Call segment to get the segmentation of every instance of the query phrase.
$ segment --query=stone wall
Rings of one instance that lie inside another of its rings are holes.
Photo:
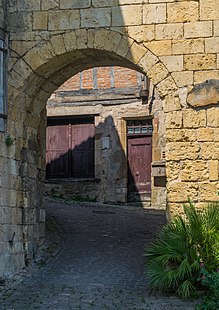
[[[218,100],[216,95],[208,106],[201,96],[195,94],[192,104],[187,99],[187,94],[192,92],[195,85],[200,84],[208,93],[208,88],[202,84],[207,79],[219,80],[219,2],[214,0],[185,1],[163,0],[150,1],[132,0],[93,1],[40,0],[7,1],[8,30],[10,37],[8,67],[8,115],[6,132],[0,134],[1,179],[0,198],[1,214],[0,240],[3,251],[0,255],[0,275],[10,274],[24,265],[25,260],[31,259],[40,240],[43,236],[44,216],[42,198],[42,182],[45,166],[45,134],[40,125],[44,119],[46,102],[54,90],[74,74],[94,66],[117,65],[128,67],[148,75],[163,101],[165,116],[167,145],[166,146],[168,215],[182,211],[181,205],[190,196],[200,207],[209,200],[214,201],[218,200],[218,158],[219,152],[218,129]],[[5,142],[6,134],[10,134],[15,141],[11,147],[6,147]]]

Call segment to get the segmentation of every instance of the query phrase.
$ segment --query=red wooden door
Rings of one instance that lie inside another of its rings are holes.
[[[68,140],[69,130],[69,126],[67,125],[61,125],[59,126],[48,126],[47,128],[46,151],[46,161],[47,165],[46,170],[47,176],[55,178],[60,177],[68,177],[69,165],[69,144]]]
[[[71,161],[71,165],[72,177],[79,178],[90,178],[94,177],[94,139],[95,129],[93,124],[80,124],[72,126],[72,133],[71,131],[72,142],[71,149],[72,147]]]
[[[133,197],[140,195],[150,196],[151,190],[151,173],[152,151],[152,136],[129,136],[128,139],[128,190],[129,198]]]
[[[46,174],[47,178],[65,178],[69,177],[78,178],[94,178],[94,139],[95,129],[94,124],[89,123],[79,124],[70,124],[65,122],[65,124],[56,125],[56,124],[49,125],[47,128],[47,134],[46,145],[47,149],[46,156]]]

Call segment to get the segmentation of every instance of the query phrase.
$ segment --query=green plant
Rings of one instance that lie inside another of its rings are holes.
[[[201,268],[200,275],[200,281],[202,285],[205,289],[205,297],[204,295],[202,304],[199,305],[195,308],[198,310],[218,310],[219,308],[219,270],[211,272],[208,272],[204,266]]]
[[[158,288],[177,293],[180,297],[187,298],[191,297],[200,287],[199,275],[201,268],[200,262],[203,262],[208,272],[215,271],[219,263],[219,203],[211,204],[202,211],[198,211],[192,201],[189,199],[188,204],[184,205],[184,210],[185,216],[177,216],[169,223],[160,230],[156,240],[145,253],[147,270],[146,271],[150,279],[150,284],[152,288]]]
[[[5,139],[5,143],[8,147],[9,146],[13,145],[14,141],[14,139],[8,134]]]

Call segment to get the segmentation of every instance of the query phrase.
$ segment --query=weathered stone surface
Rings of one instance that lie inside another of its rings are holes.
[[[188,94],[187,100],[190,105],[194,107],[201,107],[213,104],[218,104],[219,100],[219,80],[208,80],[200,84],[195,85],[194,87]]]
[[[147,4],[143,6],[143,24],[150,24],[161,23],[165,23],[166,21],[166,5],[164,4],[158,3],[160,4]]]
[[[112,7],[112,24],[115,26],[124,26],[124,25],[128,26],[137,25],[141,25],[142,23],[142,7],[139,5],[133,5],[131,6],[125,6],[117,7],[119,6]]]
[[[55,31],[62,30],[70,30],[79,28],[80,24],[80,19],[79,10],[64,10],[62,11],[49,11],[48,16],[48,29],[51,30],[57,30]]]
[[[199,6],[197,2],[195,1],[179,1],[181,2],[176,2],[167,4],[167,21],[173,23],[195,21],[197,21],[199,17]]]
[[[186,128],[194,128],[205,127],[206,125],[206,111],[202,110],[198,111],[190,109],[188,109],[183,111],[183,127]]]
[[[111,26],[111,10],[107,8],[92,8],[90,9],[86,9],[81,12],[81,26],[84,27],[106,27]]]
[[[212,22],[204,21],[202,22],[201,21],[197,22],[185,23],[184,28],[184,34],[185,38],[197,38],[208,37],[212,36],[213,33]]]
[[[184,69],[187,70],[201,70],[199,69],[205,70],[212,69],[216,69],[217,65],[216,60],[217,62],[217,59],[216,54],[196,54],[194,55],[188,55],[184,56]]]

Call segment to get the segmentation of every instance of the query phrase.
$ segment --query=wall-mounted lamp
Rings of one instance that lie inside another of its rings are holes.
[[[148,102],[149,92],[149,80],[147,76],[143,75],[142,74],[141,81],[142,79],[142,84],[141,89],[139,93],[139,97],[142,99],[142,103],[145,104],[149,103]]]

